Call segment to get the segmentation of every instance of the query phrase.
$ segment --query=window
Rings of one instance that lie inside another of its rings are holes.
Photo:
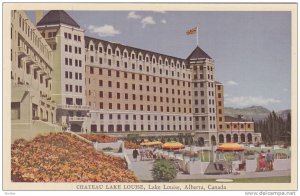
[[[68,65],[68,58],[65,58],[65,65]]]
[[[99,64],[102,64],[103,62],[103,60],[100,56],[99,60]]]

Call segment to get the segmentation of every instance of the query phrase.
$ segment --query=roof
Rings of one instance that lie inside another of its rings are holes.
[[[53,25],[56,24],[63,24],[79,28],[81,27],[65,12],[66,11],[60,10],[50,10],[37,24],[37,26]]]
[[[143,56],[144,55],[148,54],[152,59],[152,56],[155,56],[158,60],[159,56],[162,56],[162,58],[167,58],[170,63],[171,58],[172,59],[174,59],[174,61],[179,60],[177,61],[184,62],[186,65],[186,60],[180,58],[167,55],[155,52],[137,48],[129,46],[124,45],[119,43],[115,43],[100,39],[87,36],[85,36],[85,48],[88,48],[89,46],[90,41],[94,41],[93,42],[96,46],[101,42],[104,48],[105,51],[108,45],[109,45],[112,47],[113,51],[118,47],[121,51],[121,52],[126,49],[127,50],[129,54],[133,51],[137,54],[141,52]]]
[[[225,116],[225,122],[249,122],[249,120],[246,120],[242,118],[238,118],[230,116]]]
[[[211,57],[198,46],[194,49],[194,50],[188,57],[187,59],[200,58],[205,58],[212,59]]]
[[[215,84],[218,85],[222,85],[224,84],[218,81],[215,81]]]

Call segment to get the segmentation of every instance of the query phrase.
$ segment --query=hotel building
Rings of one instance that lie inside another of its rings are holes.
[[[11,55],[11,114],[12,136],[12,140],[16,139],[16,137],[31,139],[38,131],[39,133],[59,130],[59,127],[55,126],[56,118],[56,106],[52,96],[53,84],[53,54],[51,49],[47,43],[31,21],[29,19],[23,11],[11,11]]]
[[[252,140],[254,132],[253,122],[227,122],[224,113],[223,85],[215,80],[215,69],[214,60],[198,46],[194,50],[186,59],[179,58],[154,52],[90,37],[84,35],[84,30],[64,11],[51,10],[44,16],[38,11],[37,27],[41,42],[46,45],[53,63],[49,69],[52,80],[48,90],[51,94],[51,99],[57,104],[56,113],[53,117],[53,123],[57,122],[61,126],[68,126],[72,131],[101,133],[115,135],[119,137],[126,137],[130,134],[135,134],[141,137],[155,137],[160,139],[164,136],[176,137],[188,136],[189,143],[193,143],[202,146],[231,141],[247,142]],[[248,132],[252,134],[250,139]]]

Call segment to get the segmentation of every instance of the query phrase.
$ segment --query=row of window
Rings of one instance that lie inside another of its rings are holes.
[[[201,127],[202,130],[205,130],[206,129],[206,125],[204,123]],[[210,129],[215,129],[215,124],[210,124]],[[198,130],[200,129],[200,125],[196,125],[195,127],[197,131]]]
[[[109,98],[113,98],[116,94],[116,98],[118,99],[123,99],[127,100],[129,99],[129,95],[128,93],[124,93],[124,96],[121,97],[121,93],[117,93],[109,92],[107,93],[108,97]],[[136,94],[132,94],[130,98],[132,100],[138,100],[143,101],[144,98],[144,95],[139,95],[139,97],[136,96]],[[152,101],[154,102],[158,102],[163,103],[164,101],[163,97],[159,97],[159,101],[157,96],[152,96]],[[172,103],[176,103],[176,99],[174,98],[165,97],[166,104],[167,102],[168,104],[171,99],[172,101]],[[187,99],[184,99],[178,98],[177,101],[178,104],[185,103],[183,104],[187,104]],[[103,91],[99,91],[99,97],[102,98],[104,97],[104,95]],[[147,101],[150,101],[150,96],[148,95],[146,96],[145,96],[147,99]],[[191,100],[190,99],[188,100],[189,104],[191,104]],[[89,95],[91,95],[91,91],[89,89]],[[94,95],[95,97],[95,93],[94,91]]]
[[[147,92],[157,92],[159,88],[159,92],[161,93],[164,93],[169,94],[169,89],[174,96],[175,94],[175,89],[173,89],[165,88],[164,91],[162,87],[159,87],[153,86],[151,90],[149,85],[143,85],[141,84],[138,86],[140,91],[143,91],[143,86],[145,87]],[[124,83],[124,85],[122,88],[120,82],[116,82],[116,86],[115,87],[119,89],[120,88],[128,89],[129,87],[128,83]],[[183,95],[187,95],[191,96],[191,91],[188,91],[188,93],[184,90],[177,90],[177,95],[181,95],[181,92]],[[112,88],[112,81],[108,81],[107,86],[107,87]],[[104,80],[99,80],[99,86],[102,87],[104,86],[103,81]],[[131,88],[132,90],[136,90],[136,84],[131,84]],[[91,95],[91,90],[89,90],[89,95]],[[91,83],[89,78],[89,84]],[[95,94],[94,95],[95,97]]]
[[[169,72],[172,77],[174,77],[175,76],[175,71],[173,71],[165,70],[165,73],[163,73],[163,69],[160,68],[159,70],[159,74],[167,74],[165,75],[169,76]],[[145,70],[145,67],[144,69],[143,65],[136,66],[136,64],[132,63],[131,65],[131,69],[133,70],[137,70],[141,71]],[[112,61],[111,59],[107,59],[107,63],[110,67],[112,65]],[[128,68],[128,64],[127,62],[123,62],[123,66],[124,68]],[[93,63],[94,63],[94,57],[92,56],[90,56],[90,62]],[[120,67],[120,61],[116,61],[116,67]],[[103,64],[103,59],[101,58],[99,58],[99,64]],[[151,71],[155,74],[156,73],[156,69],[154,66]],[[150,67],[148,66],[147,65],[146,70],[146,72],[150,72]],[[185,78],[186,78],[186,74],[184,73],[182,73],[182,77]],[[176,72],[177,73],[177,77],[180,77],[180,72]],[[190,80],[190,74],[187,74],[187,76]]]
[[[70,33],[66,33],[65,31],[64,36],[64,38],[67,39],[72,39],[72,34]],[[81,36],[77,35],[73,35],[74,40],[77,41],[81,42]]]
[[[199,92],[200,92],[200,96],[204,96],[205,95],[205,91],[198,91],[194,91],[194,95],[196,98],[199,94]],[[210,96],[214,96],[214,91],[208,91],[208,95]]]
[[[65,71],[65,78],[68,79],[73,79],[73,72],[69,71]],[[75,72],[75,79],[78,80],[82,80],[82,73],[79,73]]]
[[[102,73],[104,72],[102,68],[99,68],[98,73],[98,75],[101,75],[114,76],[118,78],[121,77],[121,73],[123,76],[123,78],[127,79],[129,76],[127,75],[131,75],[131,79],[134,80],[137,78],[141,81],[146,80],[144,81],[150,82],[154,82],[158,81],[162,84],[164,79],[164,82],[167,86],[170,82],[170,84],[175,85],[176,82],[178,87],[179,86],[182,84],[183,87],[190,87],[190,82],[177,80],[173,79],[159,77],[146,75],[142,74],[131,73],[119,71],[110,70],[108,69],[103,69],[108,71],[105,72],[107,73]],[[95,74],[97,69],[98,68],[90,67],[90,69],[89,73],[91,74]],[[90,84],[90,81],[89,82]]]
[[[72,46],[70,45],[65,45],[65,52],[73,53],[72,52]],[[75,45],[74,49],[74,53],[77,54],[81,54],[81,47],[76,47]]]
[[[31,29],[30,26],[26,21],[31,21],[27,19],[29,18],[23,18],[20,13],[19,18],[19,26],[22,30],[35,45],[38,49],[39,48],[42,54],[48,58],[46,59],[50,59],[51,52],[47,50],[46,46],[47,47],[48,46],[47,44],[43,44],[39,36],[34,33],[36,29]],[[17,11],[13,11],[13,15],[15,15],[15,12]]]
[[[73,59],[69,58],[65,58],[65,65],[68,65],[72,66],[73,64]],[[75,59],[74,61],[75,63],[75,67],[82,67],[82,61],[80,60]]]
[[[205,70],[203,68],[205,67],[201,66],[193,66],[193,70],[196,71],[199,69],[201,71]],[[213,71],[213,67],[212,66],[208,66],[205,68],[209,71]]]
[[[138,56],[138,58],[134,52],[131,52],[131,54],[129,57],[127,50],[125,49],[122,54],[123,58],[128,58],[133,59],[133,60],[137,58],[140,61],[150,62],[150,57],[147,53],[144,58],[141,53]],[[163,62],[162,58],[159,58],[158,62],[155,57],[156,56],[153,56],[151,62],[154,64],[158,63],[159,64],[167,66],[171,65],[173,68],[175,65],[173,58],[170,63],[166,58]],[[118,49],[115,50],[115,53],[113,53],[112,49],[108,47],[107,48],[106,52],[108,55],[112,55],[121,56],[121,51]],[[177,68],[181,68],[185,69],[185,65],[186,64],[178,62],[176,64]],[[98,51],[99,53],[103,53],[104,51],[102,46],[98,47]],[[94,51],[94,45],[90,44],[89,49],[90,51]]]
[[[65,84],[65,91],[68,92],[73,92],[73,85],[69,84]],[[75,89],[74,88],[75,91],[74,92],[82,93],[82,86],[78,85],[74,85]]]
[[[240,124],[240,126],[239,126],[236,124],[231,125],[227,124],[226,127],[228,129],[239,129],[239,128],[243,129],[247,127],[247,128],[251,128],[251,124],[247,124],[243,125],[245,124]]]
[[[170,119],[177,122],[178,121],[182,121],[180,120],[187,121],[192,121],[192,117],[184,117],[178,116],[176,119],[176,116],[160,116],[160,120],[162,121],[166,119],[168,121],[170,121]],[[137,116],[139,116],[139,119],[142,120],[146,119],[150,121],[151,119],[156,121],[158,120],[158,116],[155,115],[151,117],[151,115],[132,115],[132,120],[137,120]],[[122,115],[120,114],[112,115],[114,114],[108,114],[109,120],[122,120],[122,119]],[[129,115],[127,114],[123,116],[124,119],[123,120],[129,120]],[[104,120],[104,114],[100,114],[100,120]]]
[[[209,113],[215,113],[215,108],[209,108]],[[195,113],[199,113],[199,108],[194,108]],[[201,113],[205,113],[206,112],[205,108],[201,108]]]
[[[208,102],[210,106],[211,104],[214,105],[214,99],[209,99],[208,101],[210,102]],[[201,105],[204,105],[205,104],[205,100],[203,99],[200,100]],[[194,105],[198,105],[199,104],[199,100],[195,99],[194,103],[196,104]]]
[[[162,125],[160,126],[160,130],[157,128],[159,128],[158,125],[152,125],[152,126],[155,129],[151,129],[151,124],[150,126],[149,124],[147,127],[143,125],[140,125],[138,128],[137,125],[133,125],[131,129],[131,126],[129,125],[123,125],[125,126],[119,124],[115,125],[113,124],[109,124],[107,127],[108,132],[121,132],[126,131],[124,132],[131,131],[146,131],[145,129],[146,127],[148,131],[168,131],[180,130],[185,131],[183,130],[188,130],[188,127],[189,127],[190,130],[192,130],[192,125],[189,126],[186,125],[184,126],[179,125],[177,128],[174,124],[172,128],[170,125],[165,125],[167,126]],[[91,125],[91,131],[93,132],[97,132],[97,125]],[[104,132],[104,125],[100,125],[100,132]],[[124,130],[123,128],[124,126]]]
[[[129,110],[129,104],[124,104],[124,108],[123,106],[122,108],[120,103],[116,103],[114,107],[113,108],[113,103],[108,103],[108,107],[104,107],[104,103],[102,102],[100,102],[99,105],[99,109],[105,109],[114,110],[112,109],[120,110],[124,109],[125,110]],[[190,114],[191,112],[191,108],[183,108],[183,110],[180,109],[182,109],[181,107],[177,107],[177,111],[176,111],[176,107],[172,107],[166,106],[168,107],[160,106],[160,112],[164,112],[164,107],[166,111],[167,112],[177,112],[181,113],[182,112],[187,113],[188,110]],[[147,108],[146,105],[139,105],[139,107],[138,109],[136,104],[132,104],[130,109],[136,111],[136,110],[143,111],[151,111],[151,106],[152,105],[147,105]],[[153,107],[153,111],[158,111],[158,106],[152,106]],[[95,103],[93,103],[93,107],[96,108]],[[89,102],[89,106],[92,106],[91,103],[92,102]]]
[[[199,74],[199,78],[197,74],[194,74],[194,80],[200,79],[200,80],[204,79],[204,75],[203,74]],[[213,75],[207,74],[207,79],[213,80]]]
[[[195,88],[200,87],[204,87],[204,84],[206,83],[202,82],[194,82],[194,86]],[[214,83],[212,82],[206,82],[208,83],[208,87],[214,87]]]

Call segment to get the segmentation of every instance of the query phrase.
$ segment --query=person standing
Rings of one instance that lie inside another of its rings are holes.
[[[273,153],[269,152],[271,151],[269,149],[266,156],[267,163],[267,167],[269,171],[272,171],[273,169],[273,164],[274,158]]]
[[[259,158],[259,167],[260,171],[265,171],[266,167],[266,163],[265,154],[262,150]]]
[[[145,150],[143,147],[141,147],[140,152],[140,160],[143,161],[144,160]]]
[[[133,158],[136,162],[137,161],[137,157],[139,154],[137,149],[135,148],[133,151]]]

